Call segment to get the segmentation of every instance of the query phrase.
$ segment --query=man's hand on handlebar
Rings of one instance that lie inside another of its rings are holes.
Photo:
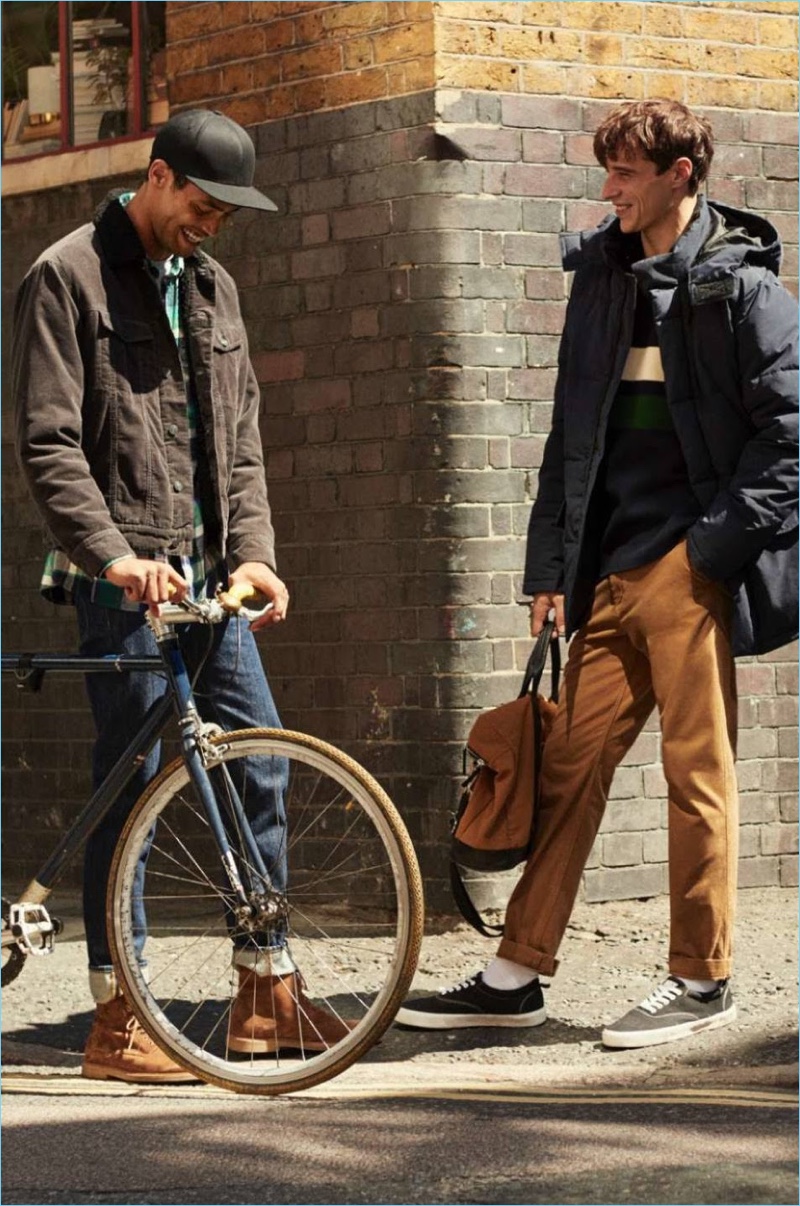
[[[289,594],[285,585],[266,564],[258,562],[247,562],[239,566],[229,577],[228,590],[237,587],[236,595],[240,595],[243,585],[249,585],[262,594],[273,606],[249,625],[252,631],[280,622],[285,618],[289,601]],[[241,601],[247,606],[246,598]]]
[[[128,601],[148,604],[158,615],[158,605],[167,602],[180,602],[186,595],[188,588],[187,582],[169,563],[130,556],[115,562],[106,568],[103,577],[114,585],[122,587]]]

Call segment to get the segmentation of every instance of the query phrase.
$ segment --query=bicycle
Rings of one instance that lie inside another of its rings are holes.
[[[162,1050],[200,1079],[237,1092],[271,1095],[309,1087],[344,1071],[377,1042],[392,1021],[413,977],[422,936],[423,904],[421,880],[413,846],[398,812],[376,780],[357,762],[328,743],[307,734],[275,729],[224,730],[201,720],[174,626],[189,623],[216,624],[236,610],[248,621],[256,614],[236,596],[218,592],[213,599],[162,605],[159,616],[146,613],[158,646],[157,656],[91,658],[68,654],[2,654],[2,671],[15,673],[20,684],[38,688],[46,672],[124,672],[132,670],[163,674],[168,690],[148,711],[139,732],[20,896],[2,907],[3,986],[18,977],[28,957],[49,954],[61,926],[44,905],[63,871],[134,773],[138,759],[154,745],[177,713],[182,752],[152,781],[134,805],[115,852],[106,901],[110,948],[119,984],[139,1022]],[[227,1029],[237,986],[231,950],[263,949],[264,934],[285,938],[309,996],[354,1026],[346,1036],[326,1050],[243,1054],[229,1047]],[[284,850],[267,866],[247,820],[248,776],[255,759],[267,758],[279,779],[286,776]],[[146,964],[134,912],[137,868],[149,844],[141,896],[147,931]],[[288,859],[288,887],[274,886],[280,855]]]

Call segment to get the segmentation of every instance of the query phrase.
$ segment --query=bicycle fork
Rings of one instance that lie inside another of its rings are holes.
[[[276,923],[285,915],[285,902],[282,894],[276,891],[253,833],[238,791],[224,762],[225,743],[211,741],[212,736],[223,733],[219,726],[203,723],[195,705],[188,673],[181,653],[177,634],[153,617],[148,617],[156,638],[177,707],[184,760],[215,839],[224,873],[236,903],[232,911],[240,927],[251,932]],[[244,847],[244,861],[238,861],[228,836],[226,819]],[[220,781],[220,790],[216,790],[211,776]],[[228,815],[223,816],[221,800]]]

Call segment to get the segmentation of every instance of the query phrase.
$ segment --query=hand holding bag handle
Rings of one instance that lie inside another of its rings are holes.
[[[561,666],[559,641],[553,639],[555,628],[555,622],[549,619],[543,626],[528,660],[521,689],[518,698],[522,698],[525,694],[530,693],[534,699],[538,692],[540,682],[543,675],[549,649],[551,657],[551,690],[550,697],[554,702],[558,702],[560,672]]]

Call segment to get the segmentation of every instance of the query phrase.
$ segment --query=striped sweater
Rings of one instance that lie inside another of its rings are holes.
[[[701,512],[690,486],[685,461],[673,424],[667,402],[663,369],[649,297],[638,289],[632,344],[624,368],[621,382],[609,414],[604,455],[593,496],[593,522],[599,556],[597,578],[640,567],[665,555],[683,536]]]

